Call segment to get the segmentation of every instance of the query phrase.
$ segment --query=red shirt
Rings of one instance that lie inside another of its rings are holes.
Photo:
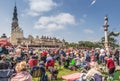
[[[107,61],[107,65],[108,69],[110,69],[115,68],[115,64],[113,60],[112,59],[108,59]]]
[[[30,59],[28,62],[28,63],[31,69],[34,65],[35,67],[38,63],[37,59]]]
[[[46,65],[46,69],[48,69],[49,66],[54,67],[54,60],[49,60],[51,61],[48,61]]]

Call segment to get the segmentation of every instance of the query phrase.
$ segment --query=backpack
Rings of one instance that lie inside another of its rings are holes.
[[[95,81],[102,81],[102,76],[98,74],[94,74],[94,76],[93,76]]]

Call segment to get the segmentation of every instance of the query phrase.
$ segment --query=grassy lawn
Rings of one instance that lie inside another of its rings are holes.
[[[61,78],[61,77],[65,75],[68,75],[73,73],[80,72],[80,70],[74,71],[72,71],[68,69],[61,67],[63,68],[61,68],[56,65],[56,67],[59,71],[58,75],[58,79],[53,81],[66,81]],[[117,70],[116,72],[115,70],[114,79],[113,81],[120,81],[118,79],[120,75],[120,70]],[[47,70],[47,74],[49,78],[49,72]],[[103,76],[106,76],[105,72],[104,74],[103,72]],[[37,81],[37,79],[32,80],[35,81]]]
[[[59,69],[58,80],[56,81],[63,81],[61,78],[62,76],[71,74],[77,72],[81,72],[79,70],[77,71],[72,71],[68,69],[62,68],[64,69]]]
[[[72,71],[68,69],[63,68],[65,69],[60,69],[59,72],[58,76],[58,80],[55,81],[65,81],[61,79],[61,76],[66,75],[68,75],[76,72],[80,72],[80,70],[76,71]],[[116,71],[115,70],[114,81],[120,81],[118,80],[120,75],[120,70]]]
[[[120,70],[116,70],[118,71],[115,71],[114,81],[120,81],[118,80],[120,75]]]
[[[80,72],[80,70],[76,71],[72,71],[68,69],[62,68],[60,68],[59,71],[58,75],[58,79],[53,81],[66,81],[61,78],[62,76],[71,74],[76,72]],[[34,78],[33,81],[38,81],[38,79],[36,78]],[[49,78],[49,72],[47,70],[47,74]]]
[[[76,71],[72,71],[68,69],[62,68],[60,70],[59,68],[58,80],[53,80],[56,81],[66,81],[62,79],[61,76],[68,75],[76,72],[80,72],[80,70]],[[120,70],[119,70],[115,72],[114,81],[120,81],[118,79],[120,75]],[[47,72],[47,73],[49,77],[49,72]],[[37,81],[37,79],[32,80],[35,81]]]

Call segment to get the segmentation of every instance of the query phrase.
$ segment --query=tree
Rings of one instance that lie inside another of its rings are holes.
[[[96,48],[101,47],[101,46],[100,42],[96,42],[86,41],[79,41],[79,47],[84,48],[92,48],[92,47]]]
[[[66,48],[72,47],[75,48],[79,47],[78,46],[78,44],[73,42],[71,43],[66,42],[66,46],[65,44]]]
[[[118,33],[112,31],[110,32],[108,32],[108,39],[110,47],[116,48],[114,47],[119,47],[119,45],[117,43],[117,39],[114,38],[117,37],[120,35],[120,32],[116,32]],[[104,46],[105,37],[102,37],[101,42]]]
[[[77,43],[69,43],[67,41],[65,45],[66,47],[67,48],[71,47],[76,48],[98,48],[102,47],[102,46],[101,42],[97,42],[85,41],[80,41]]]

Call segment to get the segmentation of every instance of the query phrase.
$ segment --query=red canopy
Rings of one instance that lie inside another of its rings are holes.
[[[0,40],[0,44],[7,46],[13,46],[11,43],[6,40]]]

